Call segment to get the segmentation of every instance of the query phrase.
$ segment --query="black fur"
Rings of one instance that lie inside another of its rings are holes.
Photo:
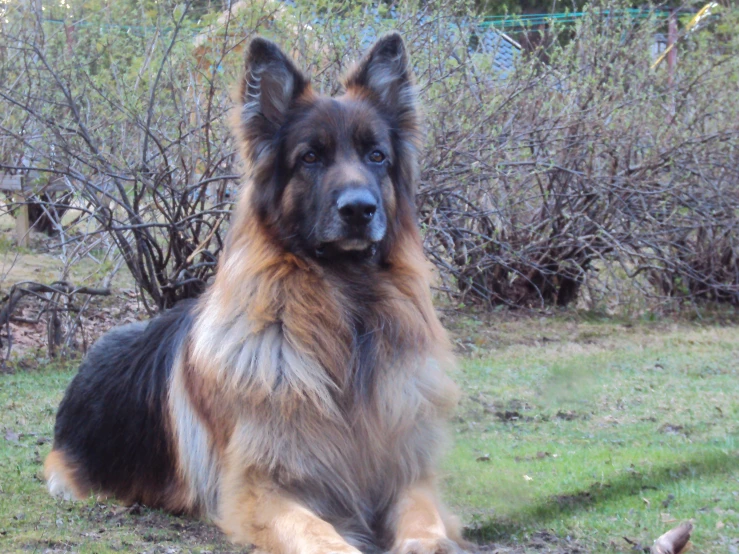
[[[88,354],[66,392],[58,412],[55,427],[54,448],[62,451],[77,469],[76,481],[95,491],[104,491],[128,502],[143,501],[151,495],[166,495],[175,474],[172,435],[167,429],[167,406],[163,404],[167,397],[168,382],[175,357],[192,324],[194,301],[183,301],[170,310],[147,322],[136,323],[114,329],[97,342]],[[141,490],[131,490],[131,483],[141,483]]]

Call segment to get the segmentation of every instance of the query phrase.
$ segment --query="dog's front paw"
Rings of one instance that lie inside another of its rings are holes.
[[[445,537],[433,537],[431,538],[409,539],[403,541],[393,550],[392,554],[460,554],[464,552],[457,543]]]

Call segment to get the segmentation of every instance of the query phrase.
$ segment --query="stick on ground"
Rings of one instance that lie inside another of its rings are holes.
[[[650,551],[651,554],[680,554],[689,550],[689,543],[690,535],[693,529],[692,523],[688,522],[684,522],[656,539]]]

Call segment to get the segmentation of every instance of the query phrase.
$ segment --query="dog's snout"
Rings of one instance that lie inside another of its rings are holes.
[[[337,200],[337,206],[339,214],[344,221],[349,224],[354,226],[367,225],[372,220],[376,213],[378,208],[377,201],[369,190],[362,188],[352,188],[344,191],[340,194]]]

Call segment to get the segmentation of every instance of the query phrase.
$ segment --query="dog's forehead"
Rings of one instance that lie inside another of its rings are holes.
[[[304,107],[303,116],[290,134],[290,142],[294,144],[319,142],[327,146],[345,143],[366,142],[383,143],[388,140],[390,131],[389,126],[369,102],[344,96],[339,97],[318,97]]]

